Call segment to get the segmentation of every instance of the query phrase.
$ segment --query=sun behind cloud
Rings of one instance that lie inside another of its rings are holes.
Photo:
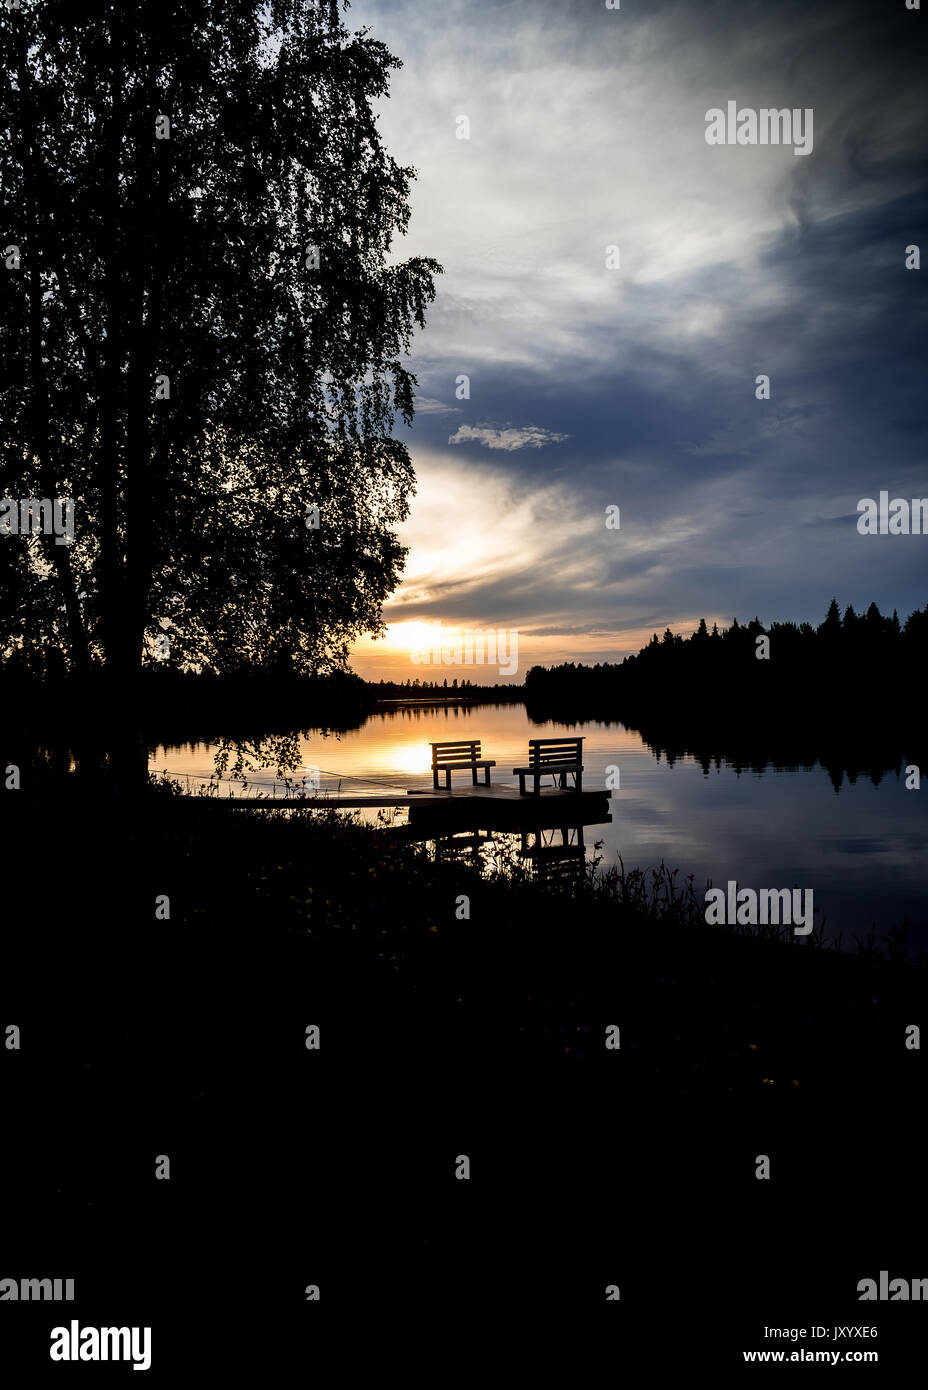
[[[440,624],[413,620],[405,620],[387,625],[385,644],[394,651],[402,651],[409,655],[411,660],[415,653],[428,651],[441,640],[442,629]]]

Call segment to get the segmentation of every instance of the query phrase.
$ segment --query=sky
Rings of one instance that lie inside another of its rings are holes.
[[[346,14],[350,27],[368,26],[403,62],[377,112],[392,157],[416,168],[409,232],[394,247],[395,256],[431,255],[444,267],[425,330],[417,332],[410,365],[419,380],[416,422],[396,429],[410,451],[419,484],[401,538],[410,548],[403,582],[384,608],[388,638],[358,642],[351,665],[368,679],[520,679],[534,662],[622,660],[664,627],[688,634],[699,620],[821,620],[830,601],[907,613],[928,603],[928,536],[859,534],[857,504],[864,497],[927,497],[925,270],[906,270],[907,247],[923,242],[928,204],[924,87],[927,13],[908,10],[904,1],[622,0],[619,10],[593,0],[356,0]],[[706,112],[749,108],[812,110],[810,144],[708,144]],[[414,662],[437,632],[501,632],[518,651],[515,672]],[[756,399],[760,375],[769,376],[769,399]]]

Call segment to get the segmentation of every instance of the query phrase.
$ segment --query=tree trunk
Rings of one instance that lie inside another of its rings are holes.
[[[39,158],[34,135],[35,125],[31,96],[31,84],[24,37],[20,35],[18,70],[22,125],[21,136],[29,155],[23,165],[25,223],[29,253],[29,345],[32,386],[30,397],[30,442],[31,462],[38,475],[42,494],[52,500],[59,496],[55,467],[48,430],[48,396],[43,354],[44,319],[39,261],[40,243],[37,189],[39,179]],[[53,565],[64,602],[66,625],[73,669],[82,678],[89,669],[88,643],[69,551],[50,538],[49,545]]]

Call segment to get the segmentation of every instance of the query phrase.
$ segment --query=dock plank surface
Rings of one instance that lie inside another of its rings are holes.
[[[317,809],[334,808],[357,809],[435,807],[470,804],[475,808],[482,802],[489,808],[503,804],[510,806],[519,805],[529,808],[541,801],[563,800],[580,803],[590,798],[610,798],[610,793],[605,790],[577,792],[573,789],[543,788],[538,796],[520,794],[518,786],[485,785],[457,787],[450,791],[444,788],[413,788],[404,793],[346,797],[325,794],[309,797],[216,798],[221,804],[259,809],[266,808]],[[191,797],[183,799],[203,799]]]

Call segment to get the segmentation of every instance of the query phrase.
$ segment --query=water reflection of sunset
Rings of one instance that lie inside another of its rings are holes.
[[[639,732],[617,723],[532,721],[521,704],[494,706],[413,704],[392,706],[371,716],[361,727],[324,737],[315,729],[300,738],[302,765],[321,769],[321,787],[350,798],[431,788],[429,742],[480,739],[483,757],[493,759],[492,786],[517,786],[511,769],[525,762],[529,738],[583,736],[584,786],[605,787],[609,767],[621,770],[621,788],[612,792],[611,821],[592,830],[586,845],[602,840],[604,864],[614,866],[620,853],[626,866],[668,866],[695,873],[697,887],[725,880],[727,868],[737,858],[745,883],[775,881],[788,872],[818,887],[826,870],[831,871],[829,903],[837,903],[843,919],[867,929],[878,912],[887,881],[873,889],[873,860],[891,867],[899,920],[925,898],[920,857],[909,850],[913,812],[903,784],[885,780],[878,797],[870,782],[843,789],[840,799],[821,768],[771,772],[750,779],[726,762],[706,770],[688,754],[670,761],[648,748]],[[150,769],[191,781],[191,790],[215,773],[213,744],[187,744],[153,750]],[[246,791],[223,782],[221,794],[283,794],[273,768],[250,775]],[[463,772],[454,777],[455,788],[466,788],[470,778]],[[822,840],[821,824],[834,825],[834,834]],[[365,810],[361,814],[376,823],[378,812]]]
[[[403,773],[419,776],[429,773],[431,768],[431,750],[428,743],[416,741],[391,743],[384,746],[384,771]]]

